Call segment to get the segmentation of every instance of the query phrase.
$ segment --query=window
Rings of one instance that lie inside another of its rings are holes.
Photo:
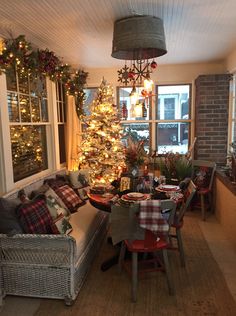
[[[85,115],[87,115],[87,116],[91,114],[91,106],[93,102],[97,95],[98,88],[94,87],[96,88],[90,88],[84,89],[85,97],[84,105],[83,107]]]
[[[156,86],[156,96],[152,96],[152,98],[145,99],[141,97],[134,103],[132,103],[130,96],[132,89],[131,87],[126,87],[118,88],[117,92],[118,102],[120,109],[120,114],[122,119],[121,124],[123,124],[124,132],[123,142],[130,136],[135,139],[145,141],[145,149],[157,150],[159,154],[162,154],[169,151],[178,152],[182,154],[186,153],[188,149],[190,137],[191,125],[192,121],[190,108],[191,102],[191,92],[190,94],[191,85],[187,84],[182,85],[170,85]],[[138,95],[141,95],[142,87],[136,88]]]
[[[156,116],[157,120],[156,127],[156,139],[157,149],[158,153],[163,153],[171,151],[178,152],[182,154],[186,153],[188,150],[190,135],[190,85],[168,85],[166,86],[156,86],[157,102],[156,108],[157,106]]]
[[[65,134],[66,114],[66,95],[64,86],[61,82],[57,81],[56,84],[56,92],[57,112],[58,132],[59,146],[60,164],[62,164],[66,162],[66,157],[65,138]]]
[[[48,106],[46,86],[46,82],[45,78],[38,78],[32,79],[28,76],[18,76],[13,70],[8,70],[6,73],[7,85],[7,99],[10,133],[12,155],[13,171],[14,182],[18,181],[48,168],[47,147],[47,128],[49,124],[48,121]]]

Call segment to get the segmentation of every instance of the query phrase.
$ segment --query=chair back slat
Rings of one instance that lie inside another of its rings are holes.
[[[192,200],[196,192],[196,187],[192,180],[189,183],[187,188],[184,193],[184,200],[178,213],[178,217],[177,218],[179,224],[182,220],[185,214],[185,213],[189,207]]]
[[[139,224],[137,214],[139,211],[140,204],[133,204],[128,207],[119,205],[112,205],[111,210],[110,220],[111,224],[111,236],[114,245],[121,241],[126,239],[129,240],[145,240],[145,236],[146,230],[140,227]],[[170,228],[174,220],[176,209],[176,203],[172,200],[162,200],[161,203],[161,209],[170,209],[170,210],[167,222],[168,222]]]

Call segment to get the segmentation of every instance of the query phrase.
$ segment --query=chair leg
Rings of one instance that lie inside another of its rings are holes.
[[[132,294],[131,292],[132,297],[132,301],[135,302],[137,301],[137,292],[138,276],[138,254],[134,252],[132,252],[132,290],[131,288]]]
[[[202,194],[200,194],[201,204],[202,219],[204,222],[205,220],[205,206],[204,195]]]
[[[213,201],[212,192],[210,192],[208,193],[209,207],[210,211],[213,212]]]
[[[185,267],[185,257],[184,253],[183,244],[182,240],[181,233],[180,229],[176,229],[176,233],[178,248],[180,255],[181,266],[184,267]]]
[[[118,263],[119,272],[123,271],[122,270],[122,265],[124,261],[125,254],[126,248],[125,242],[123,240],[121,246],[120,251]]]
[[[163,257],[165,268],[167,280],[168,287],[169,293],[170,295],[174,295],[174,291],[172,278],[170,272],[169,260],[168,259],[167,249],[163,249],[162,251]]]

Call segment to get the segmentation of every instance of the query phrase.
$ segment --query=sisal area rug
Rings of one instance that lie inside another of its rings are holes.
[[[100,271],[100,266],[103,261],[111,256],[115,252],[113,246],[105,241],[94,263],[83,288],[73,306],[69,307],[65,306],[63,301],[51,300],[42,300],[35,316],[132,316],[146,316],[169,315],[177,316],[184,315],[188,316],[197,315],[207,315],[232,316],[236,315],[236,304],[231,295],[228,289],[223,276],[209,249],[198,224],[198,220],[192,213],[187,213],[182,234],[184,243],[186,258],[186,269],[180,266],[179,256],[177,252],[171,251],[169,256],[170,260],[175,288],[175,296],[169,296],[166,281],[165,274],[161,272],[148,273],[139,280],[138,289],[138,300],[135,304],[131,302],[130,286],[131,286],[129,277],[125,271],[119,274],[117,265],[104,272]]]

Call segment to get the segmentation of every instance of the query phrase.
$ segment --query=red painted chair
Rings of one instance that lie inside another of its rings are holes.
[[[213,202],[213,194],[212,189],[215,171],[216,171],[216,164],[215,162],[200,160],[193,160],[192,163],[192,175],[191,177],[193,181],[197,188],[197,194],[200,200],[200,205],[202,216],[202,220],[204,220],[205,222],[206,216],[206,210],[207,208],[211,210],[212,210]],[[195,206],[196,208],[199,204],[197,202]]]
[[[126,222],[131,224],[129,225],[130,233],[129,238],[124,240],[121,247],[119,261],[119,265],[120,271],[123,264],[126,268],[131,266],[124,261],[125,251],[127,250],[132,253],[132,261],[131,268],[129,269],[132,275],[132,284],[131,293],[132,301],[136,302],[137,296],[138,273],[150,272],[155,271],[161,270],[166,272],[167,282],[170,296],[174,294],[174,289],[170,271],[170,269],[167,251],[168,251],[169,243],[168,232],[166,236],[162,235],[158,239],[156,234],[155,234],[149,230],[140,228],[138,223],[137,214],[136,216],[137,209],[136,205],[136,209],[131,207],[130,207],[128,212],[126,208]],[[176,208],[176,203],[171,200],[161,201],[161,210],[170,209],[168,222],[170,227],[174,219],[175,212]],[[138,253],[146,254],[151,253],[153,258],[147,260],[144,255],[144,260],[138,260]],[[145,265],[151,263],[154,266],[150,268]],[[161,260],[157,255],[158,252],[162,254]],[[140,231],[143,235],[143,238],[137,238],[140,237]],[[141,270],[141,264],[144,267]],[[111,224],[112,222],[112,215],[111,217]],[[114,209],[112,209],[113,214]],[[139,232],[139,237],[138,234],[138,230]]]

